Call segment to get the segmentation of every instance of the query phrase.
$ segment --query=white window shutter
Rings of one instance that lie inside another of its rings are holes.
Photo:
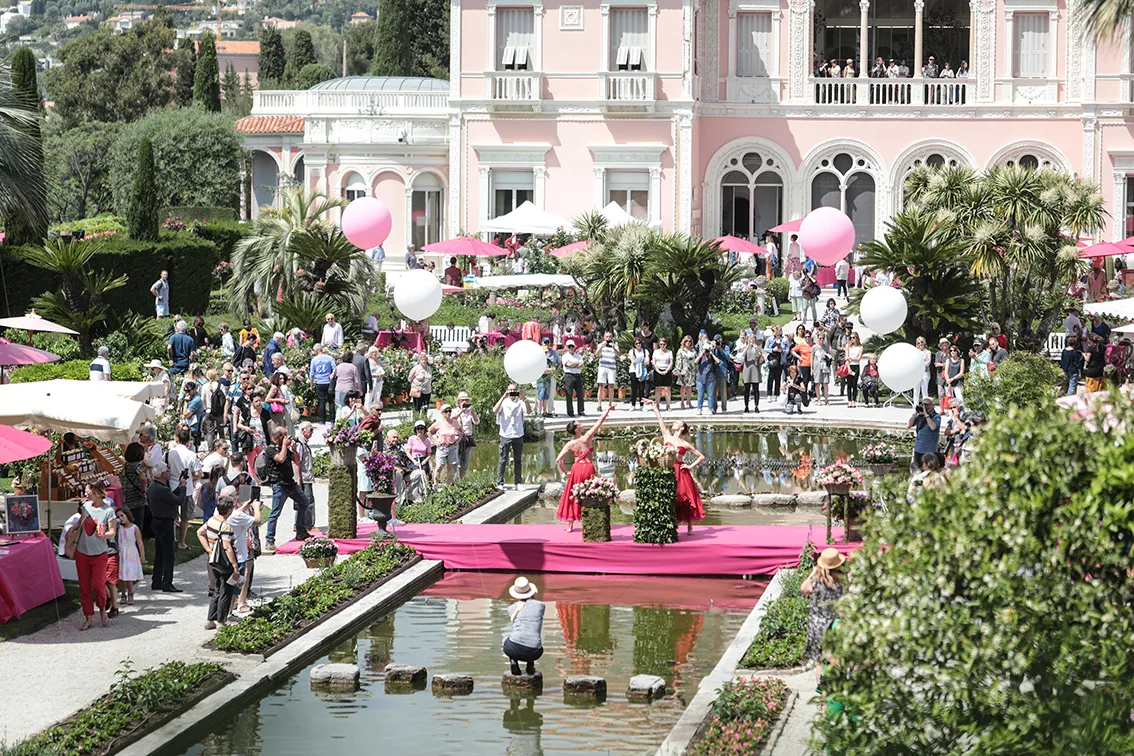
[[[772,19],[770,13],[738,13],[736,22],[737,34],[737,76],[746,77],[768,77],[768,62],[771,56],[772,36]]]
[[[648,14],[646,8],[612,8],[608,18],[610,46],[609,52],[612,70],[634,66],[645,68],[648,62],[647,48],[649,43],[648,34]]]
[[[516,7],[498,8],[496,13],[498,58],[500,67],[525,67],[532,57],[531,50],[534,25],[534,13],[532,8]]]

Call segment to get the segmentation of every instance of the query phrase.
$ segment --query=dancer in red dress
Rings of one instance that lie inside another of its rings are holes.
[[[705,518],[705,511],[698,487],[690,472],[703,463],[705,456],[688,441],[689,427],[686,421],[678,420],[673,423],[672,428],[667,429],[661,416],[659,407],[650,400],[644,400],[652,405],[656,416],[664,443],[675,450],[676,460],[674,467],[676,482],[676,518],[678,523],[686,522],[688,535],[692,533],[692,523]],[[690,452],[697,458],[692,464],[684,463],[685,455]]]
[[[581,520],[581,507],[572,490],[574,485],[590,478],[596,474],[594,466],[589,458],[593,450],[593,438],[614,407],[610,405],[588,431],[584,432],[580,423],[572,421],[567,424],[566,430],[573,438],[566,443],[556,459],[556,466],[563,475],[567,477],[556,514],[556,518],[569,523],[568,532],[572,531],[575,522]],[[574,459],[569,475],[563,466],[563,460],[571,453]]]

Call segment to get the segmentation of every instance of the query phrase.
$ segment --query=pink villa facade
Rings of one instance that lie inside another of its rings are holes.
[[[1134,233],[1134,60],[1130,24],[1104,42],[1079,33],[1073,4],[1062,0],[824,0],[586,0],[577,4],[484,0],[452,0],[450,80],[355,77],[325,82],[306,92],[257,92],[252,115],[238,124],[253,155],[252,210],[278,203],[278,187],[294,181],[333,196],[375,195],[395,208],[395,227],[386,252],[456,236],[528,200],[567,218],[616,201],[636,217],[691,234],[753,236],[824,204],[850,213],[860,241],[882,235],[887,220],[901,208],[903,179],[918,163],[960,163],[979,169],[1009,161],[1072,172],[1098,184],[1112,217],[1103,238],[1115,240]],[[834,59],[868,73],[877,58],[929,62],[941,68],[969,63],[965,78],[899,77],[817,78],[817,61]]]

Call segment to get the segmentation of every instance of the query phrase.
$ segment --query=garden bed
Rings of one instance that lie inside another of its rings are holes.
[[[154,730],[161,727],[234,680],[235,676],[216,663],[204,662],[188,664],[177,660],[133,676],[129,662],[125,663],[109,693],[69,718],[22,742],[2,749],[5,756],[108,756],[120,751]]]
[[[809,600],[800,594],[800,586],[815,564],[809,543],[801,553],[796,570],[783,572],[781,594],[768,608],[757,634],[741,662],[741,667],[747,669],[787,669],[800,667],[804,663],[809,607]]]
[[[699,738],[692,743],[686,752],[689,756],[746,755],[758,753],[768,741],[779,718],[785,710],[789,692],[786,682],[780,678],[739,678],[726,683],[719,689],[717,698],[712,704],[713,716]]]
[[[305,633],[334,616],[422,560],[412,547],[402,544],[392,537],[376,538],[373,544],[335,565],[320,572],[289,592],[256,609],[250,617],[221,629],[206,647],[226,652],[270,656]]]
[[[487,472],[470,473],[465,479],[435,490],[419,503],[400,506],[397,511],[398,518],[407,523],[420,524],[432,524],[453,522],[500,496],[503,492],[497,488],[491,474]]]

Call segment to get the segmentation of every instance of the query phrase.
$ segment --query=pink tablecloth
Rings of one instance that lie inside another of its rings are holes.
[[[818,271],[816,276],[816,280],[819,285],[823,287],[831,286],[835,286],[836,281],[834,267],[828,266],[821,266]],[[853,266],[849,273],[848,280],[848,285],[854,285],[855,279],[855,274]]]
[[[398,332],[401,338],[401,347],[418,352],[422,351],[424,346],[421,334],[410,331]],[[374,344],[380,349],[392,346],[394,338],[394,331],[386,330],[378,332]]]
[[[0,624],[19,618],[24,612],[62,596],[65,592],[51,539],[44,537],[22,540],[13,546],[0,547],[7,554],[0,554]]]

